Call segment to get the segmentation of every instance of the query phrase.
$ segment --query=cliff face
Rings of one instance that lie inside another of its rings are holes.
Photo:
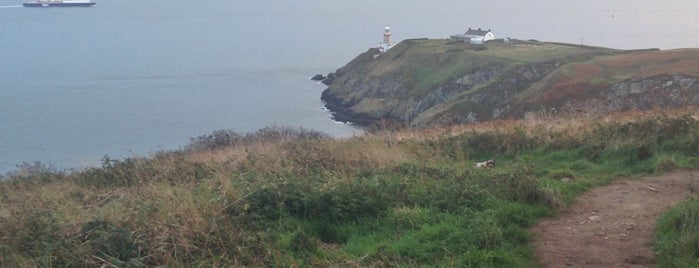
[[[548,111],[599,109],[611,111],[699,105],[699,55],[699,51],[691,50],[662,52],[654,50],[630,52],[600,48],[530,41],[488,42],[484,47],[444,40],[406,40],[382,55],[375,49],[368,50],[328,77],[329,88],[322,93],[322,98],[337,120],[353,122],[362,125],[385,119],[399,121],[415,127],[423,127],[432,125],[464,123],[504,118],[521,118],[528,112],[544,109]]]
[[[531,110],[536,105],[574,112],[583,112],[593,110],[604,112],[624,111],[637,109],[642,110],[658,108],[676,108],[688,106],[699,106],[699,48],[667,51],[643,51],[631,52],[610,56],[600,57],[590,61],[572,63],[558,68],[537,88],[522,98],[511,111],[513,117],[520,113]]]

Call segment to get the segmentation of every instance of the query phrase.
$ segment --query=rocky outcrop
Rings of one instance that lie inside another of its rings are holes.
[[[506,113],[509,105],[517,94],[543,78],[551,72],[558,63],[552,62],[546,63],[513,65],[491,65],[465,74],[430,90],[424,95],[407,97],[398,95],[409,90],[400,82],[402,78],[387,76],[371,78],[352,85],[344,91],[330,89],[323,92],[322,97],[328,107],[333,113],[336,120],[341,121],[350,121],[363,125],[382,119],[395,120],[419,127],[431,125],[436,123],[443,124],[465,123],[495,119]],[[337,93],[347,93],[342,95]]]
[[[659,108],[676,108],[690,105],[695,106],[699,106],[699,80],[696,76],[680,75],[659,75],[652,77],[636,78],[623,81],[613,84],[608,91],[604,94],[606,101],[610,104],[610,108],[614,110],[626,110],[630,108],[644,109]]]
[[[691,75],[669,74],[665,74],[650,77],[634,78],[616,82],[606,87],[599,90],[598,96],[584,98],[566,103],[561,109],[567,109],[577,111],[582,111],[592,109],[607,112],[613,112],[633,110],[641,110],[671,108],[677,108],[691,106],[699,106],[699,77]]]
[[[311,79],[311,80],[316,81],[321,81],[326,80],[326,76],[325,76],[321,74],[318,74],[314,75]]]

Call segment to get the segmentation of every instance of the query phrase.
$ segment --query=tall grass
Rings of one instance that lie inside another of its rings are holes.
[[[29,164],[0,183],[0,263],[9,266],[33,267],[100,266],[137,267],[165,265],[173,267],[222,266],[324,266],[434,266],[529,267],[537,263],[529,247],[528,227],[542,217],[553,215],[584,190],[623,175],[644,174],[698,166],[699,125],[692,113],[636,115],[635,120],[618,115],[618,120],[542,117],[521,121],[507,121],[423,131],[381,132],[338,140],[306,129],[268,128],[247,135],[223,130],[195,138],[182,150],[158,153],[149,158],[115,159],[104,157],[101,166],[80,171],[56,171],[41,164]],[[474,169],[473,161],[496,159],[496,169]],[[574,181],[561,182],[564,177]]]
[[[672,209],[664,214],[658,221],[656,233],[655,249],[658,257],[658,267],[695,267],[699,266],[699,199],[694,198]]]

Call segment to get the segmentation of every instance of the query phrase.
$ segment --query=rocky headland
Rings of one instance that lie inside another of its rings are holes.
[[[384,54],[371,48],[326,77],[324,81],[329,87],[322,93],[322,99],[336,120],[368,125],[382,120],[395,121],[413,127],[421,127],[477,122],[498,119],[518,119],[537,112],[555,113],[566,112],[610,112],[691,106],[699,106],[699,49],[688,49],[661,51],[657,49],[637,50],[625,50],[557,43],[515,40],[495,40],[478,45],[448,40],[421,40],[404,40]]]

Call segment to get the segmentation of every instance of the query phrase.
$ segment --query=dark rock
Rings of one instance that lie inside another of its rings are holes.
[[[326,85],[330,85],[337,77],[335,73],[329,73],[325,79],[323,79],[322,83]]]
[[[317,74],[310,79],[316,81],[321,81],[326,79],[327,78],[323,75],[321,74]]]

